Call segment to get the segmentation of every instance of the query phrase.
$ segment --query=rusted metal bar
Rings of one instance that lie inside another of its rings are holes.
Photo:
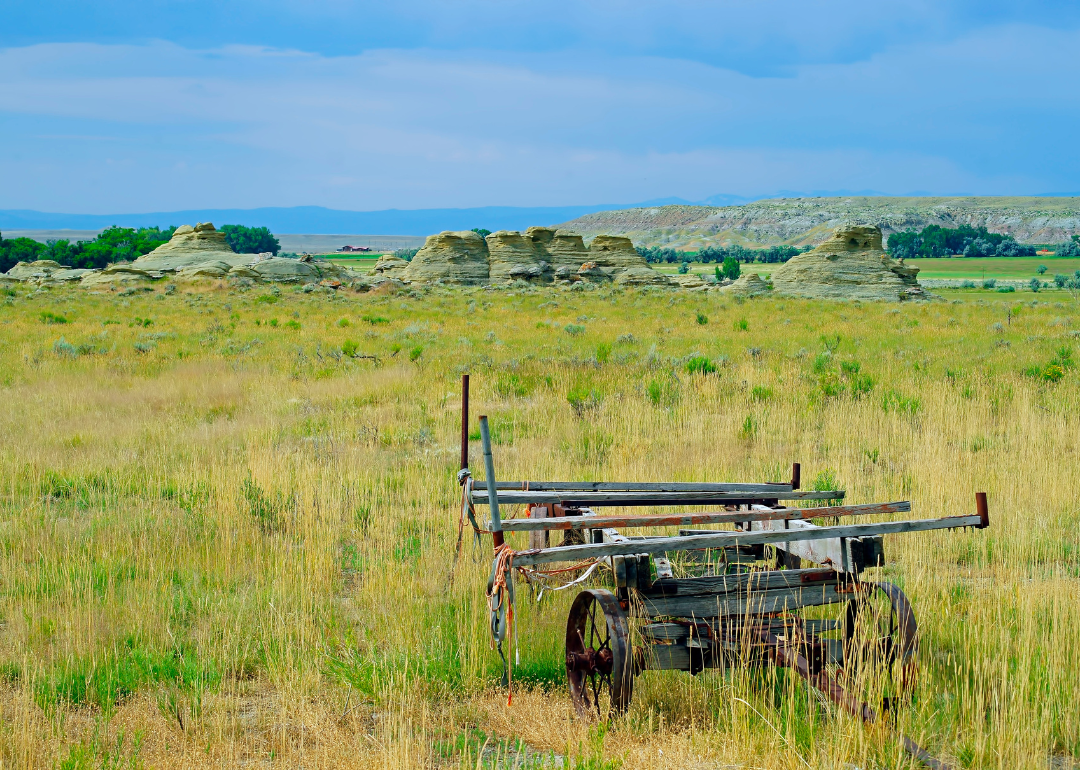
[[[608,517],[565,517],[518,519],[508,520],[502,523],[504,531],[523,531],[589,529],[611,527],[634,528],[639,527],[686,526],[694,525],[734,523],[749,521],[784,520],[803,520],[826,516],[841,516],[872,515],[905,512],[911,511],[910,501],[813,508],[784,508],[763,510],[714,512]]]
[[[493,546],[497,549],[504,543],[504,539],[499,511],[499,504],[494,471],[488,420],[486,414],[479,417],[482,446],[485,465],[485,471],[491,517],[490,529],[493,536]]]
[[[977,512],[980,518],[980,523],[976,528],[983,529],[989,527],[989,514],[988,509],[987,496],[985,492],[976,492],[976,496]]]
[[[469,462],[469,453],[468,449],[469,435],[469,385],[470,377],[467,373],[462,375],[461,406],[461,435],[460,458],[460,468],[464,469],[468,468]]]

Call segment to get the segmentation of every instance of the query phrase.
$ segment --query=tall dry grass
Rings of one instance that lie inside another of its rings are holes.
[[[884,577],[902,586],[914,603],[922,634],[920,683],[898,726],[937,754],[970,768],[1040,768],[1080,757],[1080,565],[1077,370],[1066,367],[1056,384],[1036,375],[1076,341],[1077,307],[1067,296],[1020,306],[976,299],[899,307],[598,291],[432,291],[422,295],[328,297],[221,289],[125,297],[51,291],[0,298],[0,762],[17,767],[236,766],[259,762],[289,766],[576,766],[899,767],[906,763],[892,732],[857,724],[783,671],[651,672],[639,678],[630,715],[607,726],[573,720],[563,682],[561,637],[570,595],[548,595],[540,606],[520,593],[520,662],[512,707],[497,686],[500,663],[487,638],[483,595],[490,545],[466,543],[452,583],[457,507],[458,376],[473,373],[473,412],[491,415],[497,474],[506,479],[779,480],[799,460],[807,481],[839,482],[852,502],[910,499],[919,517],[971,512],[976,489],[990,495],[992,528],[982,532],[938,532],[887,538]],[[687,361],[707,357],[717,371],[689,375]]]

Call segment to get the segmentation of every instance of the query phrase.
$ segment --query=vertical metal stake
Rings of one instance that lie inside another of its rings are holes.
[[[801,467],[800,463],[793,463],[792,468],[791,486],[794,491],[800,489],[801,479]]]
[[[504,541],[498,504],[498,498],[491,449],[491,445],[487,415],[480,415],[479,420],[481,437],[485,467],[486,482],[488,491],[491,520],[491,528],[493,536],[493,544],[495,548],[503,545]]]
[[[469,464],[468,453],[468,445],[469,437],[468,433],[469,423],[469,374],[462,375],[461,416],[461,434],[460,465],[461,469],[467,469]]]

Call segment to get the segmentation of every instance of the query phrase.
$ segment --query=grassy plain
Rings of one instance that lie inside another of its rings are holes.
[[[731,299],[681,293],[437,290],[425,293],[319,295],[207,286],[196,292],[108,295],[18,289],[0,299],[0,758],[4,767],[478,767],[508,753],[517,765],[553,754],[575,769],[736,766],[774,768],[905,767],[897,742],[882,728],[866,729],[786,675],[648,673],[639,679],[631,714],[606,726],[574,721],[565,690],[561,641],[570,595],[519,599],[520,655],[513,706],[498,687],[499,657],[489,648],[483,593],[490,547],[466,543],[454,571],[459,374],[473,373],[473,413],[491,415],[499,476],[516,479],[763,480],[784,478],[795,460],[807,479],[834,477],[854,502],[910,499],[919,517],[971,513],[976,490],[990,493],[991,530],[890,537],[881,574],[907,591],[919,617],[921,679],[899,726],[934,753],[967,768],[1066,768],[1080,756],[1080,508],[1073,490],[1080,487],[1080,373],[1066,365],[1056,383],[1030,374],[1077,347],[1080,309],[1067,295],[979,295],[918,306]],[[686,361],[704,355],[718,367],[712,375],[687,375]]]

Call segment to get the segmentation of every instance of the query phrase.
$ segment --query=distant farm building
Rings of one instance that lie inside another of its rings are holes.
[[[371,252],[371,248],[363,246],[356,246],[346,245],[341,248],[338,251],[342,253],[350,253]]]

